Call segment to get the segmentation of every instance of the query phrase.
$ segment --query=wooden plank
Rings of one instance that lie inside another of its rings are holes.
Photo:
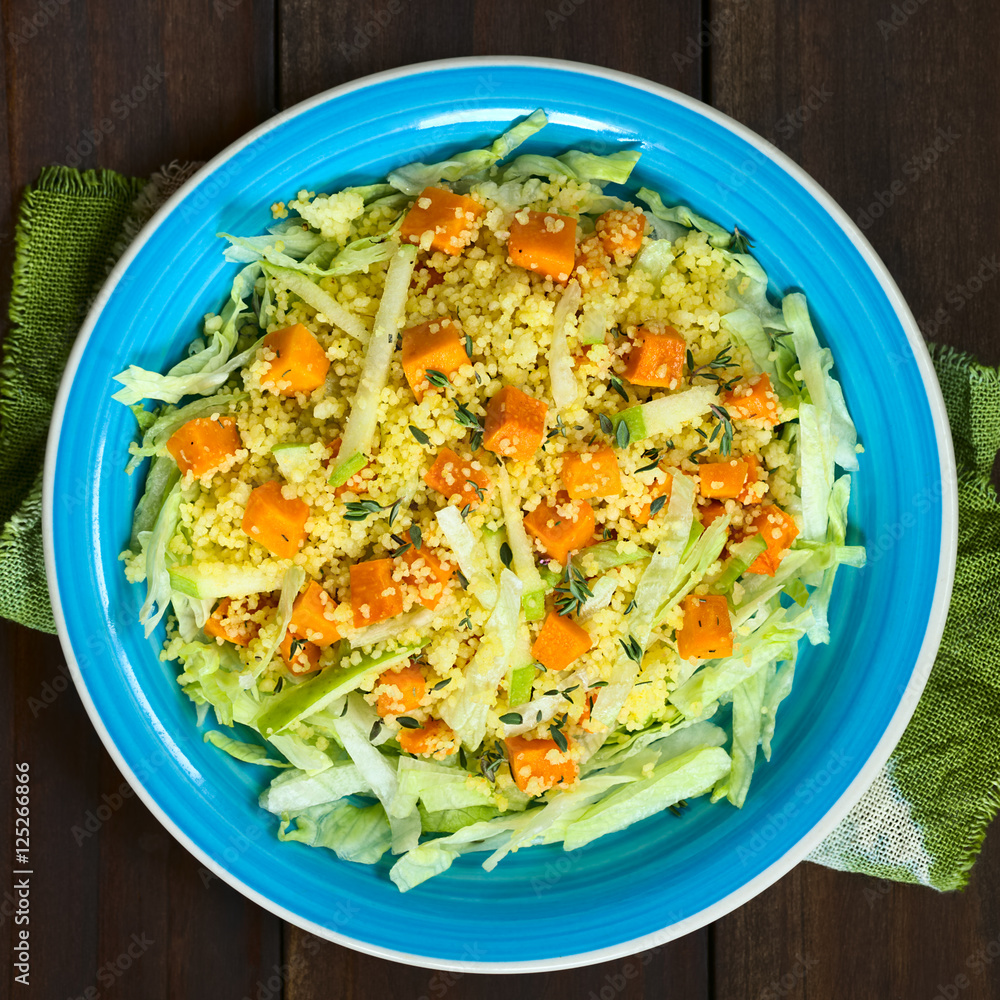
[[[206,885],[194,859],[170,838],[130,791],[104,750],[67,676],[58,641],[8,624],[3,629],[4,709],[14,715],[4,729],[11,761],[27,760],[32,772],[32,856],[38,866],[32,881],[32,997],[69,997],[117,994],[150,998],[253,995],[280,964],[280,922],[217,881]],[[9,223],[20,192],[47,163],[108,167],[143,176],[171,159],[207,158],[271,113],[274,107],[273,6],[260,0],[215,0],[214,6],[187,2],[122,4],[107,0],[73,4],[12,0],[3,10],[6,128],[0,140],[0,187],[11,195],[0,204],[4,275],[10,274]],[[0,970],[8,984],[10,948],[4,948]],[[7,803],[10,775],[5,772],[0,782]],[[4,850],[11,841],[5,821]]]
[[[698,96],[701,84],[700,7],[695,1],[664,6],[652,0],[635,0],[627,4],[582,6],[582,0],[550,0],[544,5],[525,0],[505,3],[393,2],[284,0],[279,20],[280,96],[283,107],[353,78],[413,62],[471,54],[522,54],[590,61],[647,77]],[[330,983],[337,983],[344,1000],[393,994],[407,997],[494,998],[514,996],[587,997],[611,990],[616,997],[707,997],[707,930],[638,957],[582,970],[534,976],[466,976],[406,968],[349,951],[289,927],[286,931],[286,960],[291,971],[286,994],[287,1000],[312,1000],[326,995]]]
[[[1000,32],[998,12],[982,7],[962,13],[929,5],[879,4],[863,17],[847,5],[727,0],[713,4],[711,17],[720,25],[710,56],[712,103],[767,137],[804,166],[857,221],[899,283],[927,337],[970,350],[994,364],[1000,357],[992,320],[1000,294],[994,250],[1000,240],[996,186],[991,180],[1000,139],[986,124],[997,111],[997,88],[981,88],[979,81],[990,73],[987,53]],[[1000,848],[988,841],[968,891],[944,896],[920,887],[894,885],[804,864],[749,904],[714,925],[713,948],[716,996],[831,998],[850,995],[880,997],[996,997],[996,957],[982,950],[990,945],[1000,954],[1000,914],[994,897]],[[972,32],[984,43],[970,48],[961,41]]]

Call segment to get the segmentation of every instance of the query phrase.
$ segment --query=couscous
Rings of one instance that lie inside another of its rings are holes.
[[[848,489],[860,446],[801,294],[771,305],[765,275],[739,232],[730,233],[646,188],[618,198],[606,186],[628,181],[638,153],[510,156],[546,119],[536,111],[488,148],[394,170],[385,183],[277,201],[267,236],[229,239],[228,259],[243,264],[224,310],[208,317],[188,356],[164,376],[130,367],[116,397],[135,408],[142,433],[129,469],[152,457],[124,564],[130,580],[148,586],[142,618],[148,632],[166,618],[164,657],[180,663],[179,683],[197,706],[223,726],[243,724],[245,739],[213,729],[205,737],[239,759],[280,769],[260,800],[279,820],[278,837],[326,847],[363,864],[397,854],[389,876],[403,891],[446,869],[461,852],[489,850],[488,870],[508,852],[534,843],[562,842],[568,851],[705,792],[741,807],[760,748],[769,759],[777,707],[790,689],[797,641],[828,639],[827,607],[838,564],[862,565],[864,550],[846,544]]]

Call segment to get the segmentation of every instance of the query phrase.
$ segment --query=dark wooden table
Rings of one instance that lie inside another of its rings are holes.
[[[760,132],[806,168],[860,223],[900,285],[926,335],[1000,362],[996,325],[1000,232],[1000,91],[996,79],[1000,8],[987,1],[877,0],[873,2],[754,0],[444,2],[440,0],[159,0],[5,0],[0,6],[5,71],[0,77],[0,105],[7,117],[0,135],[0,272],[9,275],[14,214],[21,191],[47,163],[70,162],[146,175],[169,159],[205,159],[278,110],[355,77],[413,62],[467,54],[524,54],[574,59],[639,74],[704,100]],[[101,745],[68,678],[58,641],[14,626],[3,626],[0,701],[2,871],[11,870],[13,763],[29,761],[33,777],[32,983],[27,988],[13,984],[8,886],[0,887],[0,996],[66,998],[317,1000],[321,998],[751,998],[958,999],[1000,998],[1000,837],[989,838],[966,891],[948,896],[803,864],[749,904],[709,927],[631,960],[576,971],[519,977],[462,976],[406,968],[351,952],[285,925],[204,872],[132,795]],[[86,820],[100,812],[111,816],[91,835]],[[115,126],[93,143],[94,128],[104,118]]]

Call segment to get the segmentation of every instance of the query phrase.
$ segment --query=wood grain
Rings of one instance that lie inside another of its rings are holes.
[[[1000,200],[995,179],[1000,137],[992,60],[1000,41],[1000,12],[986,2],[844,5],[828,0],[802,5],[786,0],[637,0],[613,5],[581,0],[446,3],[441,0],[212,0],[3,1],[0,162],[0,270],[9,273],[13,213],[20,190],[47,163],[60,162],[146,174],[168,159],[208,158],[269,114],[338,83],[407,63],[459,55],[513,53],[588,61],[648,77],[709,101],[766,136],[806,168],[858,220],[906,295],[927,336],[1000,362],[1000,345],[991,325],[1000,294]],[[410,969],[358,954],[285,926],[206,873],[127,790],[68,682],[58,643],[15,626],[0,624],[0,744],[8,761],[28,760],[33,774],[32,822],[40,876],[33,881],[34,981],[30,991],[11,992],[10,949],[0,948],[0,996],[184,998],[454,998],[748,998],[1000,998],[1000,846],[989,838],[966,892],[947,896],[803,865],[751,902],[708,929],[641,956],[583,970],[522,977],[478,977]],[[0,774],[0,801],[10,802],[11,773]],[[5,824],[0,864],[10,868],[10,841]],[[9,942],[12,923],[2,920],[0,939]]]
[[[252,996],[281,963],[280,922],[216,880],[206,886],[196,861],[170,837],[130,790],[104,750],[67,675],[58,641],[5,623],[0,634],[4,760],[29,762],[32,779],[32,983],[17,995],[44,998],[111,996],[161,998]],[[219,0],[214,4],[145,1],[42,4],[13,0],[3,5],[5,127],[0,135],[0,184],[6,195],[0,208],[3,274],[9,274],[11,218],[21,190],[48,163],[107,167],[143,176],[172,159],[206,159],[271,113],[274,107],[274,6],[249,0]],[[0,998],[11,988],[10,947],[0,947]],[[13,769],[5,765],[0,780],[6,817]],[[9,872],[11,838],[5,822],[2,858]],[[5,918],[0,933],[5,944],[12,941],[13,922]]]
[[[999,136],[983,122],[996,111],[996,87],[983,95],[975,81],[986,69],[986,46],[968,46],[967,38],[997,39],[1000,16],[982,6],[914,5],[912,15],[880,3],[859,17],[857,6],[731,1],[713,5],[713,17],[726,22],[712,50],[712,103],[770,139],[814,176],[859,224],[902,289],[927,339],[953,344],[996,364],[1000,349],[991,319],[1000,303],[1000,282],[987,281],[974,293],[969,284],[1000,244],[1000,220],[995,207],[996,185],[990,187]],[[870,997],[932,998],[943,988],[966,999],[999,996],[996,969],[979,961],[976,949],[1000,934],[1000,919],[994,899],[1000,848],[988,840],[968,891],[944,896],[920,887],[895,885],[804,864],[759,897],[715,925],[713,954],[717,996],[835,998],[850,995]]]

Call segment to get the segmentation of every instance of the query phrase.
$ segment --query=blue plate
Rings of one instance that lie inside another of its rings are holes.
[[[492,58],[424,64],[374,76],[319,96],[276,117],[218,156],[177,193],[149,224],[115,270],[79,336],[56,407],[46,465],[46,547],[51,593],[65,653],[94,722],[119,766],[168,829],[211,869],[270,910],[310,931],[364,951],[417,965],[480,971],[523,971],[586,964],[641,950],[697,928],[741,904],[799,862],[838,822],[885,762],[915,706],[940,639],[953,573],[956,532],[955,472],[943,402],[919,331],[885,268],[850,220],[803,172],[760,138],[699,102],[643,80],[577,64]],[[838,374],[865,447],[851,507],[852,538],[869,546],[868,568],[838,574],[828,647],[804,648],[793,692],[780,711],[772,761],[759,766],[744,809],[698,801],[678,819],[665,813],[572,854],[553,846],[522,851],[487,876],[474,855],[404,896],[388,881],[386,864],[371,868],[342,863],[330,852],[276,841],[274,819],[255,805],[269,772],[236,762],[202,742],[191,705],[175,684],[175,665],[158,661],[162,629],[147,640],[136,622],[142,588],[127,585],[119,560],[143,477],[122,472],[136,427],[130,411],[111,400],[112,376],[132,362],[158,371],[178,360],[205,313],[221,307],[236,266],[225,264],[216,232],[263,232],[274,200],[381,178],[396,165],[487,143],[511,122],[542,106],[552,123],[525,148],[535,151],[642,149],[635,179],[719,222],[748,232],[777,290],[805,289],[822,336],[834,351]]]

